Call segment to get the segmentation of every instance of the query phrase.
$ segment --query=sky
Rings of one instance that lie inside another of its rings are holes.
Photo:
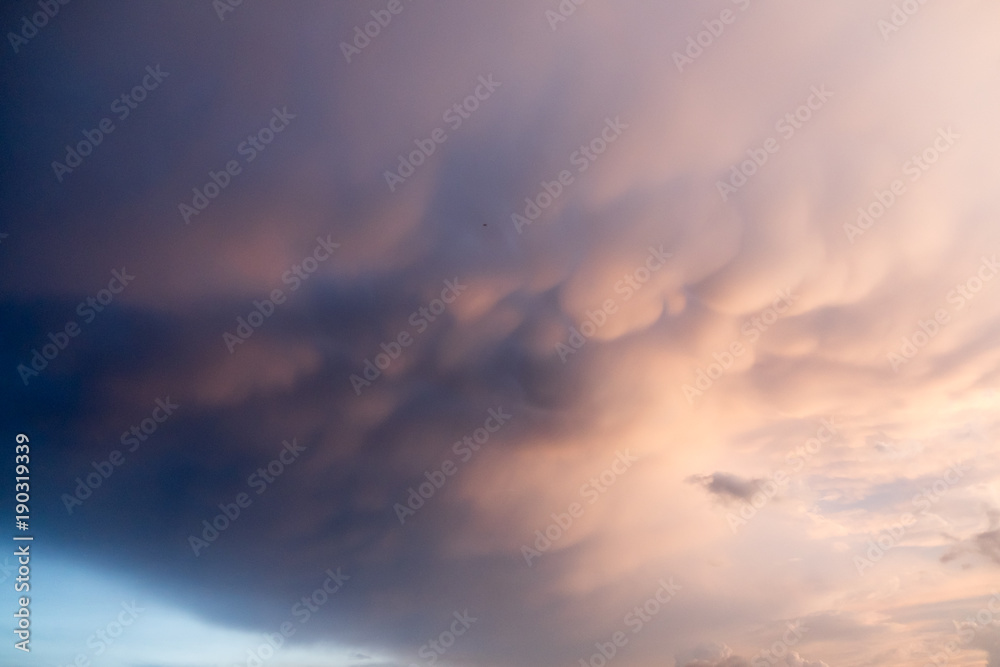
[[[102,2],[20,0],[4,5],[0,121],[0,413],[2,508],[10,537],[31,535],[30,592],[15,593],[18,542],[10,541],[0,568],[6,623],[0,666],[148,667],[1000,667],[1000,393],[1000,192],[995,185],[1000,144],[1000,4],[986,0],[846,0],[830,3],[748,0],[556,0],[473,3],[454,0]],[[15,471],[20,433],[30,448],[30,528],[15,528]],[[15,649],[18,597],[30,594],[30,652]]]

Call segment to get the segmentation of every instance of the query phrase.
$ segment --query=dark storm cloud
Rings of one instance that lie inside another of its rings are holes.
[[[433,97],[431,125],[415,123],[378,155],[362,155],[342,130],[325,127],[326,110],[355,114],[366,82],[342,67],[332,34],[347,34],[361,15],[342,8],[328,10],[328,35],[311,35],[296,18],[243,9],[220,25],[205,6],[145,13],[124,5],[76,20],[75,29],[26,65],[36,78],[69,47],[85,51],[24,104],[49,109],[46,132],[9,135],[23,168],[5,186],[14,226],[4,248],[13,270],[4,279],[22,293],[4,300],[3,366],[13,371],[73,320],[83,329],[26,387],[15,372],[4,377],[5,427],[29,431],[53,455],[42,464],[45,528],[60,545],[106,568],[138,572],[158,582],[165,596],[196,607],[214,622],[271,631],[293,604],[318,586],[326,569],[340,567],[350,577],[321,622],[305,626],[299,638],[326,637],[331,623],[353,641],[409,652],[442,631],[453,611],[469,609],[489,631],[473,632],[456,652],[511,650],[499,636],[519,636],[535,654],[551,632],[518,612],[533,585],[518,558],[449,559],[444,544],[473,517],[455,497],[454,480],[403,526],[393,509],[445,458],[457,459],[452,445],[481,427],[492,409],[513,414],[489,445],[500,449],[584,427],[571,414],[588,364],[559,367],[535,342],[541,331],[566,321],[557,301],[523,288],[491,299],[508,314],[504,331],[463,332],[458,322],[492,273],[521,261],[505,219],[514,194],[535,187],[528,176],[504,184],[507,174],[524,173],[524,154],[487,141],[481,129],[456,132],[410,244],[418,253],[364,264],[393,214],[382,205],[381,171],[437,122],[442,103],[463,95],[475,79],[457,75],[451,94]],[[234,156],[240,143],[285,105],[297,118],[187,228],[176,208]],[[151,63],[170,74],[61,184],[48,165],[109,113],[109,106]],[[312,237],[331,232],[342,248],[294,295],[278,277],[308,252]],[[123,264],[137,276],[121,297],[85,324],[74,308],[102,287],[96,276]],[[289,297],[250,339],[228,352],[222,338],[278,285]],[[187,540],[239,493],[247,491],[255,501],[196,558]],[[350,379],[405,330],[415,342],[358,396]],[[292,439],[306,449],[259,497],[247,481]],[[456,304],[418,333],[410,318],[454,280],[469,285]],[[119,436],[149,417],[159,398],[179,406],[136,451],[127,451]],[[126,459],[81,505],[65,498],[117,448]],[[287,253],[253,264],[262,246],[246,242],[265,234],[289,238]],[[370,192],[349,184],[360,158],[375,184]],[[405,203],[433,171],[427,166],[399,197]],[[304,34],[307,42],[288,53],[256,45],[296,42]],[[551,118],[521,137],[546,135],[559,124]],[[94,48],[113,25],[128,26],[107,45]],[[115,68],[99,71],[115,50]],[[324,140],[322,157],[310,147]]]
[[[356,291],[318,284],[301,293],[230,356],[222,342],[221,331],[232,330],[243,301],[207,304],[181,318],[129,307],[112,308],[24,389],[7,377],[5,399],[23,430],[25,418],[35,423],[34,437],[50,451],[40,497],[48,499],[46,528],[62,543],[108,567],[104,544],[116,543],[115,565],[159,578],[169,596],[198,603],[214,620],[268,629],[286,616],[292,603],[315,588],[325,569],[340,567],[351,576],[330,612],[355,637],[420,645],[453,610],[472,609],[486,619],[541,638],[544,633],[506,613],[531,586],[519,558],[442,562],[441,540],[473,518],[444,489],[402,527],[393,509],[446,457],[458,461],[451,445],[481,426],[492,408],[512,414],[489,447],[511,449],[529,433],[566,432],[565,417],[549,406],[545,395],[568,395],[551,383],[570,383],[579,372],[561,369],[524,351],[515,331],[472,365],[446,369],[438,338],[420,337],[406,352],[407,373],[379,378],[364,396],[389,408],[375,421],[364,419],[348,376],[363,371],[357,360],[378,350],[372,341],[391,340],[400,321],[421,304],[418,296],[400,299],[395,281],[371,289],[370,299],[357,298]],[[269,384],[218,405],[194,390],[255,361],[261,349],[280,358],[303,343],[316,354],[306,369],[293,368],[291,381]],[[69,514],[62,499],[113,450],[125,451],[118,436],[148,416],[160,396],[179,404],[178,410],[97,489]],[[16,316],[3,330],[5,366],[12,369],[65,309],[65,304],[6,305]],[[196,559],[187,540],[241,491],[256,501]],[[282,441],[295,438],[307,451],[258,497],[246,479],[280,454]],[[455,321],[445,317],[434,325],[442,338],[455,329]],[[400,599],[387,610],[369,604],[384,595]],[[322,625],[317,623],[302,634],[323,636]],[[44,423],[50,414],[60,414],[60,421]]]
[[[966,312],[886,390],[885,352],[896,329],[928,317],[928,298],[975,271],[992,229],[978,217],[990,201],[957,202],[953,192],[992,188],[993,150],[962,164],[958,179],[944,165],[894,211],[919,223],[902,231],[886,221],[851,246],[841,228],[903,152],[925,145],[927,130],[956,112],[944,102],[982,88],[975,72],[892,62],[938,49],[884,49],[863,1],[811,6],[733,2],[739,21],[681,77],[670,57],[710,17],[698,3],[586,4],[554,31],[538,3],[404,2],[405,10],[348,64],[340,47],[377,7],[354,3],[242,4],[220,21],[211,4],[72,3],[4,69],[1,230],[0,427],[30,434],[37,446],[38,521],[51,545],[99,569],[140,576],[168,599],[212,623],[270,633],[337,567],[350,577],[294,641],[333,640],[408,664],[419,646],[447,629],[456,610],[479,619],[446,658],[476,664],[548,665],[574,661],[620,626],[624,613],[650,595],[650,582],[676,571],[685,588],[621,659],[647,665],[726,628],[742,656],[755,652],[743,632],[797,610],[827,609],[835,589],[863,609],[854,614],[815,612],[812,634],[853,655],[883,631],[873,593],[859,588],[847,554],[873,530],[859,503],[938,468],[858,458],[889,453],[903,459],[922,448],[821,447],[785,508],[770,507],[735,541],[685,479],[725,502],[750,500],[764,480],[708,470],[773,470],[814,433],[820,416],[845,412],[844,444],[888,431],[907,439],[950,398],[989,381],[991,330]],[[731,202],[721,202],[714,187],[780,117],[829,76],[834,100]],[[639,461],[529,569],[519,549],[562,518],[585,484],[631,446]],[[60,183],[50,166],[155,65],[170,75]],[[71,515],[63,501],[144,423],[156,428]],[[679,388],[738,340],[747,347],[695,406],[686,405]],[[554,347],[611,297],[621,308],[563,364]],[[404,183],[389,189],[384,174],[442,126],[449,136]],[[575,178],[522,234],[510,222],[565,169]],[[124,266],[136,279],[88,323],[76,310]],[[196,556],[189,540],[242,493],[253,502]],[[448,127],[442,113],[473,93],[487,75],[501,83],[458,128]],[[71,320],[82,329],[25,385],[16,368],[56,341]],[[295,117],[251,162],[238,147],[268,124],[276,108]],[[742,327],[791,287],[794,306],[751,342]],[[319,238],[340,245],[296,290],[284,277],[313,253]],[[611,125],[627,127],[584,172],[572,158]],[[228,183],[188,225],[178,208],[219,178]],[[684,665],[746,665],[727,648],[684,656]],[[225,344],[240,318],[272,309],[245,342]],[[293,442],[303,449],[257,494],[262,473]],[[934,42],[946,54],[959,42],[979,61],[994,36]],[[993,147],[986,115],[960,147]],[[512,415],[476,452],[469,444],[497,420],[491,409]],[[669,250],[671,260],[651,275],[644,261],[649,247]],[[650,278],[625,298],[615,286],[641,269]],[[958,265],[953,236],[975,247],[975,262]],[[995,530],[968,542],[995,559]],[[934,96],[907,80],[934,68]],[[429,318],[449,281],[466,287]],[[945,362],[952,371],[943,389],[927,378]],[[179,406],[158,424],[159,400]],[[818,516],[830,504],[858,511]],[[257,307],[281,288],[285,302]],[[220,177],[230,159],[242,172]],[[458,470],[442,479],[446,459]]]

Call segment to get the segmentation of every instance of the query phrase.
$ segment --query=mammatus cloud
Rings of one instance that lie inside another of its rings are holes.
[[[13,60],[8,110],[2,290],[3,425],[11,432],[30,431],[49,455],[35,495],[51,547],[85,565],[142,581],[150,595],[196,612],[205,623],[261,635],[294,623],[287,647],[342,646],[341,659],[493,665],[572,664],[625,632],[617,664],[644,667],[676,655],[677,665],[914,665],[941,649],[924,639],[977,608],[998,564],[996,468],[1000,215],[993,173],[1000,141],[994,117],[997,7],[926,4],[903,20],[891,4],[658,3],[641,0],[623,6],[514,3],[311,7],[241,6],[218,17],[210,7],[117,5],[100,13],[70,5]],[[159,66],[170,75],[60,182],[50,170],[148,70]],[[996,657],[985,628],[963,644],[954,665]],[[663,579],[682,586],[668,604],[654,597]],[[123,267],[135,279],[114,292],[107,281]],[[330,571],[348,576],[333,594]]]

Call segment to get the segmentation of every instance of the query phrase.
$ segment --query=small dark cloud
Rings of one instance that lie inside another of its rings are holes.
[[[701,485],[709,492],[725,502],[738,501],[749,501],[752,496],[760,490],[759,485],[764,479],[745,479],[729,473],[716,472],[710,475],[694,475],[685,480],[689,483]]]
[[[989,529],[983,532],[978,533],[966,540],[960,541],[940,558],[940,562],[948,563],[968,553],[981,555],[995,563],[1000,565],[1000,512],[992,508],[987,508],[986,512],[989,523]]]
[[[993,530],[987,532],[981,533],[976,536],[974,542],[976,549],[983,555],[997,563],[1000,564],[1000,530]]]

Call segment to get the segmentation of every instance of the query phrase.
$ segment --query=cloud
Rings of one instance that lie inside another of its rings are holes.
[[[736,475],[719,472],[709,475],[697,475],[686,478],[687,482],[701,485],[710,493],[716,496],[726,503],[736,500],[749,501],[754,494],[760,491],[759,485],[764,479],[755,479],[745,480]]]
[[[989,530],[976,532],[965,539],[956,538],[957,544],[940,557],[941,563],[948,563],[955,560],[968,553],[975,553],[995,563],[1000,564],[1000,531],[997,527],[1000,522],[1000,513],[994,507],[986,507],[986,515],[989,525]]]
[[[736,20],[682,73],[672,58],[715,19],[700,3],[642,2],[625,11],[589,2],[553,31],[537,3],[410,5],[349,64],[340,47],[374,11],[345,4],[295,10],[246,4],[220,23],[207,7],[132,7],[60,16],[66,35],[18,61],[5,90],[31,120],[8,123],[0,300],[1,426],[39,439],[47,456],[34,497],[52,548],[136,580],[214,623],[269,633],[337,566],[352,577],[294,642],[351,641],[368,656],[390,654],[406,664],[464,608],[483,619],[446,656],[472,664],[559,665],[616,631],[662,576],[677,576],[685,590],[629,648],[634,664],[745,665],[776,619],[807,616],[817,651],[830,665],[886,657],[888,667],[906,667],[906,643],[920,627],[885,620],[897,605],[948,601],[984,585],[981,571],[941,572],[940,554],[953,544],[1000,562],[997,527],[980,519],[998,469],[988,456],[862,578],[850,560],[913,507],[913,494],[997,434],[999,282],[978,277],[999,243],[994,167],[1000,144],[994,117],[997,7],[927,6],[887,43],[876,28],[883,12],[860,0],[810,6],[731,2]],[[60,185],[48,172],[50,159],[99,118],[137,70],[160,60],[172,78]],[[238,154],[238,145],[285,105],[297,117],[187,226],[176,208]],[[70,515],[63,502],[167,396],[182,406]],[[691,491],[694,483],[723,504],[749,500],[777,469],[790,475],[781,497],[734,536],[719,508]],[[123,264],[136,274],[135,283],[86,323],[76,310]],[[85,326],[27,387],[16,371],[72,320]],[[197,557],[188,541],[242,492],[254,501]],[[307,450],[258,495],[249,482],[293,437]],[[392,191],[384,178],[441,127],[448,137]],[[231,353],[224,342],[276,289],[286,298]],[[444,119],[488,74],[502,84],[455,128]],[[844,227],[888,195],[896,178],[906,189],[862,235],[849,239]],[[320,236],[340,248],[296,283]],[[953,146],[909,171],[948,126],[960,135]],[[754,174],[724,201],[718,188],[749,160]],[[513,415],[488,441],[477,441],[493,408]],[[838,414],[838,439],[813,445],[820,420]],[[552,545],[528,568],[521,548],[548,540]],[[520,234],[510,218],[533,206],[540,212]],[[639,460],[621,476],[611,466],[624,449]],[[468,290],[445,304],[445,281],[460,281]],[[646,258],[661,245],[672,256],[654,271]],[[834,93],[819,109],[807,105],[820,85]],[[628,125],[613,142],[603,137],[610,120]],[[681,648],[721,637],[722,643],[686,655]],[[781,145],[754,167],[768,137]],[[823,666],[790,653],[787,666]],[[887,356],[897,351],[907,360],[894,370]],[[556,349],[577,342],[564,362]],[[397,505],[416,512],[402,523]]]
[[[676,664],[680,667],[749,667],[749,662],[738,656],[734,656],[732,650],[725,644],[716,642],[704,643],[693,650],[677,655]]]
[[[696,660],[687,663],[682,667],[749,667],[750,663],[745,659],[739,656],[731,656],[717,661],[701,660]]]
[[[995,563],[1000,564],[1000,530],[993,530],[987,532],[981,533],[975,536],[975,545],[981,554],[994,561]]]
[[[684,663],[678,662],[679,667],[749,667],[753,664],[747,659],[737,655],[733,655],[729,651],[728,654],[716,658],[696,659]],[[785,657],[776,660],[771,658],[767,659],[766,662],[777,667],[830,667],[826,662],[805,660],[797,653],[792,651]]]

